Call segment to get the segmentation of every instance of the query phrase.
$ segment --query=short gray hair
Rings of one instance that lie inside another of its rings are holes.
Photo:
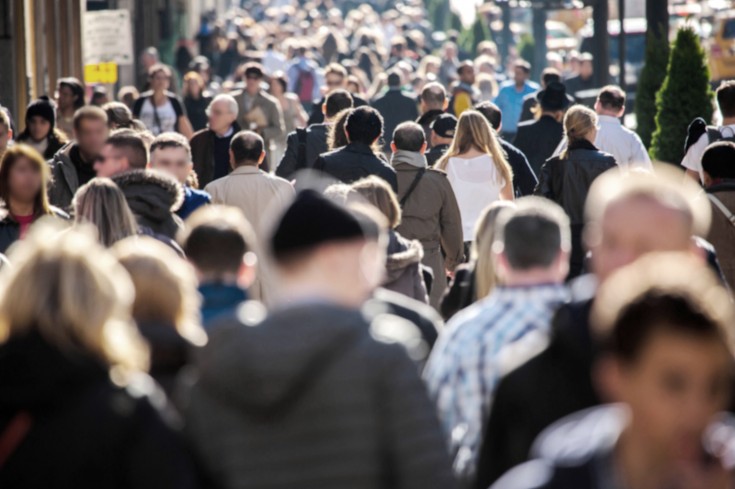
[[[206,113],[209,117],[211,109],[215,103],[222,101],[227,103],[229,111],[233,116],[237,117],[239,112],[239,107],[237,102],[235,98],[228,94],[220,94],[215,96],[206,109]]]

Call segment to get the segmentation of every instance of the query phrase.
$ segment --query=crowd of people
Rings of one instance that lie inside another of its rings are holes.
[[[593,86],[590,55],[551,56],[538,84],[530,80],[531,65],[513,55],[504,67],[491,40],[478,43],[475,57],[458,49],[456,33],[432,33],[418,4],[380,13],[365,4],[346,13],[324,7],[307,12],[253,3],[251,10],[202,24],[197,57],[182,43],[174,67],[162,63],[155,47],[142,52],[139,86],[122,88],[114,101],[72,77],[59,78],[55,92],[31,102],[20,121],[0,107],[0,487],[219,488],[554,488],[679,489],[732,487],[735,480],[733,410],[735,314],[730,288],[735,285],[735,82],[724,82],[715,92],[723,126],[696,119],[688,131],[683,169],[653,164],[639,137],[622,124],[627,95],[620,86]]]

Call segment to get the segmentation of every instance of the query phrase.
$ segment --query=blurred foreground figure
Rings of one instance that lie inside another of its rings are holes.
[[[597,364],[596,385],[606,398],[620,403],[580,412],[555,424],[538,439],[534,450],[538,459],[518,467],[502,478],[493,488],[502,489],[559,488],[725,488],[733,487],[733,450],[735,446],[735,420],[718,414],[728,406],[733,382],[733,306],[727,291],[701,261],[682,254],[647,256],[616,273],[602,285],[592,312],[593,335],[601,352]]]
[[[385,241],[378,224],[381,217],[368,218],[373,209],[354,214],[310,190],[301,192],[280,219],[268,242],[280,281],[281,301],[264,320],[261,308],[243,304],[235,316],[218,322],[201,354],[198,379],[192,387],[186,415],[189,431],[216,483],[225,488],[377,489],[386,487],[423,489],[452,487],[451,471],[436,416],[412,361],[392,334],[400,335],[404,323],[378,317],[370,324],[358,310],[383,277]]]
[[[150,378],[140,373],[147,363],[147,351],[129,316],[134,294],[130,278],[108,253],[89,235],[73,230],[53,236],[44,229],[34,232],[12,255],[13,267],[3,268],[0,333],[0,469],[0,486],[4,488],[92,487],[101,488],[196,488],[192,462],[180,440],[163,416],[166,401]]]

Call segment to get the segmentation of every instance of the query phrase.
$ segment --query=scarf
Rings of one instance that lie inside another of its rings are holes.
[[[397,150],[392,156],[391,163],[394,167],[397,163],[398,164],[404,163],[418,168],[427,168],[427,161],[424,155],[421,153],[403,150]]]

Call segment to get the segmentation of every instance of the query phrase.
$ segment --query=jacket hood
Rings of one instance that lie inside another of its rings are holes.
[[[361,340],[367,338],[368,326],[360,312],[329,305],[313,303],[274,310],[267,319],[262,320],[265,314],[262,304],[247,301],[236,310],[239,321],[230,323],[221,322],[216,324],[216,331],[199,354],[199,382],[203,388],[222,402],[255,416],[276,417],[294,405],[326,369]]]
[[[183,188],[174,178],[160,172],[152,170],[133,170],[116,176],[112,178],[125,195],[127,201],[133,213],[156,222],[162,222],[170,218],[171,212],[178,210],[182,205],[184,198]]]
[[[410,241],[404,238],[394,231],[389,234],[389,241],[387,261],[386,265],[387,275],[387,282],[391,282],[399,278],[405,269],[416,264],[420,263],[424,256],[423,247],[420,242],[416,240]]]

